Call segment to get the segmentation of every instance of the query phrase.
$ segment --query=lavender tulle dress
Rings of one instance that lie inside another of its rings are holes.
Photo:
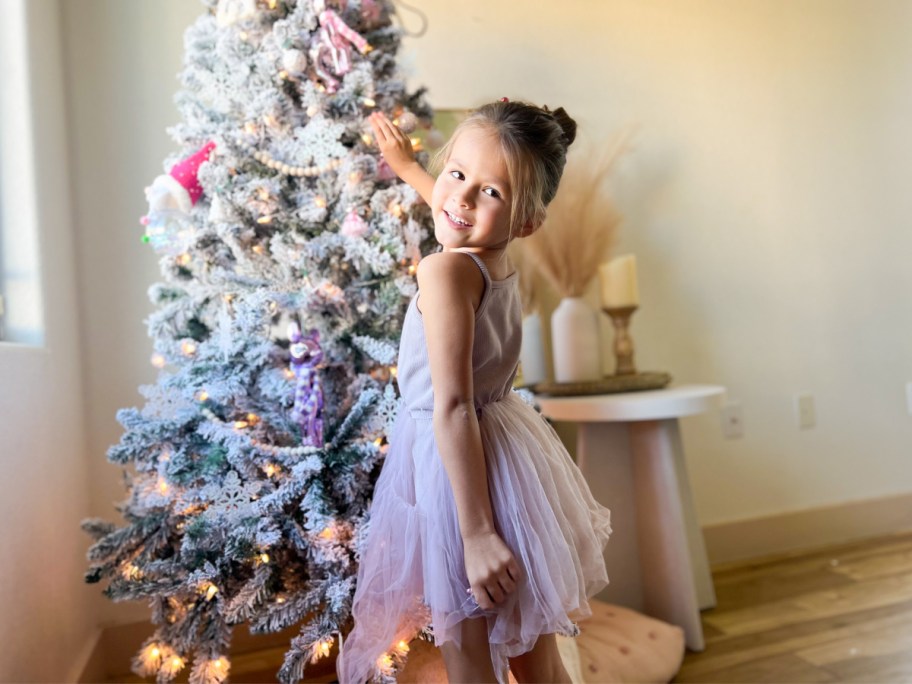
[[[353,606],[354,628],[344,641],[336,668],[341,684],[394,681],[407,657],[407,644],[422,631],[438,645],[450,641],[460,644],[459,622],[467,618],[486,617],[492,661],[500,684],[509,658],[530,651],[540,634],[557,633],[574,637],[580,632],[576,622],[592,615],[587,599],[609,583],[602,553],[611,532],[610,511],[595,501],[584,478],[549,424],[512,389],[521,344],[521,312],[516,273],[501,281],[493,281],[480,257],[467,253],[481,269],[486,287],[476,314],[473,354],[474,391],[496,528],[523,572],[515,590],[493,611],[483,611],[470,594],[452,487],[435,444],[432,421],[433,395],[422,318],[414,297],[405,317],[398,362],[398,381],[403,402],[389,437],[390,446],[371,502],[369,531],[361,557]]]

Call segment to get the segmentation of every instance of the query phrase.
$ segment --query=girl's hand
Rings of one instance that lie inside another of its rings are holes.
[[[496,532],[488,532],[463,538],[466,571],[471,591],[482,610],[494,610],[496,604],[503,602],[508,594],[514,591],[520,578],[519,567],[511,551]]]
[[[401,178],[413,165],[417,165],[415,154],[409,137],[404,133],[381,112],[377,111],[372,113],[368,118],[374,132],[378,145],[385,160],[392,170]]]

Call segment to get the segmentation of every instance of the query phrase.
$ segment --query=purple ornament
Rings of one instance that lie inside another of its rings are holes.
[[[302,445],[323,447],[323,424],[322,415],[324,404],[322,382],[316,367],[324,357],[319,342],[319,334],[317,330],[311,330],[307,336],[303,336],[298,325],[292,322],[289,327],[291,366],[296,378],[295,399],[292,416],[301,427]]]

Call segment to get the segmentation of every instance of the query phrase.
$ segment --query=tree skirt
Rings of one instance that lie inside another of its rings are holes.
[[[557,637],[558,646],[565,666],[575,684],[616,683],[633,684],[640,683],[669,682],[679,670],[685,651],[683,629],[623,607],[591,599],[592,617],[580,623],[581,635],[577,638]],[[418,639],[412,642],[407,664],[397,681],[403,684],[447,683],[446,672],[439,650],[431,643]],[[510,682],[516,682],[511,673]]]

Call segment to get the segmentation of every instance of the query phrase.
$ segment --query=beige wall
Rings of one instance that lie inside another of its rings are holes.
[[[574,0],[546,3],[423,0],[430,27],[426,37],[407,40],[403,60],[437,107],[461,107],[504,95],[565,106],[584,127],[580,143],[598,141],[631,121],[642,126],[637,146],[614,184],[626,221],[619,250],[638,254],[642,305],[633,327],[641,368],[670,371],[678,382],[722,383],[742,403],[747,434],[743,440],[723,441],[717,415],[686,419],[684,435],[700,521],[712,524],[912,491],[908,463],[912,424],[903,404],[904,383],[912,378],[912,315],[904,299],[912,280],[904,255],[912,252],[912,233],[906,227],[912,199],[903,185],[910,176],[912,48],[902,30],[912,19],[910,2],[667,0],[663,2]],[[61,2],[62,45],[69,145],[50,135],[44,154],[68,161],[74,210],[65,202],[66,182],[45,207],[48,302],[48,348],[58,355],[25,364],[23,358],[0,354],[4,383],[0,395],[4,453],[29,453],[29,461],[4,458],[4,480],[24,483],[4,500],[4,540],[13,544],[0,565],[3,614],[28,617],[25,622],[0,621],[2,652],[66,653],[71,664],[93,635],[88,627],[145,618],[146,606],[95,601],[99,588],[80,585],[86,541],[76,526],[86,511],[113,519],[113,503],[124,497],[118,469],[105,462],[103,453],[121,434],[113,413],[140,402],[136,386],[154,379],[143,321],[150,309],[144,292],[159,274],[153,252],[139,243],[144,188],[173,147],[163,129],[178,120],[172,101],[183,51],[181,33],[203,8],[191,0]],[[791,401],[797,390],[816,393],[819,427],[803,433],[794,426]],[[47,654],[36,662],[58,676],[67,670]],[[92,499],[86,502],[82,451],[86,445]],[[37,518],[23,516],[36,499],[43,504]],[[85,440],[77,409],[81,393],[85,412]],[[34,585],[36,576],[52,589],[54,600]],[[60,417],[48,431],[47,413]],[[42,49],[52,63],[56,47]],[[403,9],[408,27],[418,25]]]
[[[615,192],[625,219],[618,251],[637,254],[642,304],[632,323],[639,367],[670,372],[678,383],[719,383],[742,405],[746,435],[741,440],[723,440],[718,414],[685,419],[684,438],[699,519],[708,525],[912,491],[912,419],[905,410],[905,383],[912,380],[912,309],[906,300],[912,287],[911,195],[905,187],[912,173],[912,48],[905,31],[912,22],[911,2],[723,0],[571,0],[549,3],[426,0],[420,4],[430,21],[427,35],[407,42],[412,82],[426,84],[436,107],[464,107],[504,95],[565,107],[583,126],[582,142],[598,142],[630,122],[641,126],[637,144],[616,178]],[[797,392],[815,393],[818,423],[814,430],[798,430],[791,405]],[[404,12],[406,27],[418,27],[415,17]]]

